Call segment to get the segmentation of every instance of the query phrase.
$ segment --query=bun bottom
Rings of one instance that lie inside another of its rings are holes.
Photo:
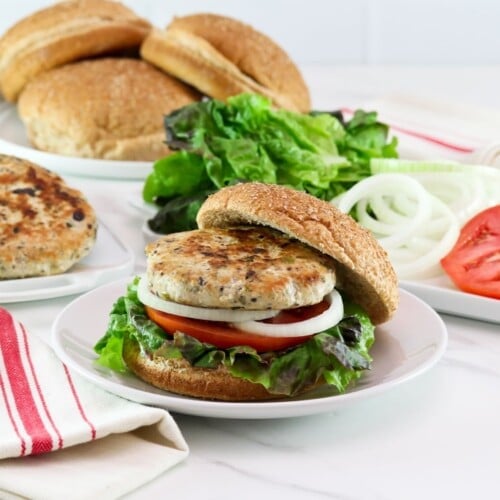
[[[204,399],[224,401],[257,401],[286,398],[288,396],[270,393],[262,385],[250,382],[246,380],[232,376],[226,368],[222,366],[214,369],[192,367],[186,359],[166,359],[162,357],[155,357],[151,358],[142,354],[136,341],[126,339],[124,343],[123,356],[125,362],[129,369],[144,381],[158,388],[177,394]]]

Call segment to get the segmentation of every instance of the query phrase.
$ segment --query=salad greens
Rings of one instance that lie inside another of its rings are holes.
[[[156,162],[143,187],[143,200],[165,207],[150,223],[150,228],[158,232],[171,232],[194,227],[197,208],[211,192],[236,182],[251,181],[282,184],[311,194],[321,199],[330,200],[370,174],[370,158],[397,158],[397,138],[388,141],[388,126],[377,121],[377,113],[358,110],[351,120],[344,123],[336,113],[317,112],[302,114],[280,109],[273,109],[269,100],[261,95],[241,94],[228,99],[226,103],[214,99],[206,100],[185,106],[165,117],[166,143],[175,152]],[[173,228],[171,221],[177,218],[182,221]],[[177,211],[175,218],[171,214],[172,207]],[[168,204],[176,200],[173,207]],[[184,208],[179,214],[179,206]]]
[[[142,354],[153,357],[176,358],[183,357],[194,367],[215,368],[223,364],[231,374],[265,386],[269,391],[277,394],[292,395],[315,382],[322,376],[340,391],[344,391],[349,383],[359,378],[365,369],[369,369],[371,361],[369,350],[374,340],[374,327],[365,313],[357,306],[344,300],[345,317],[338,325],[316,335],[297,347],[277,352],[259,353],[252,348],[246,346],[234,347],[222,350],[178,331],[171,337],[166,337],[164,331],[147,317],[144,307],[137,298],[137,286],[139,279],[135,278],[128,286],[126,294],[116,301],[111,311],[107,331],[94,347],[99,356],[98,363],[116,371],[127,371],[122,356],[123,349],[132,342],[137,343]]]

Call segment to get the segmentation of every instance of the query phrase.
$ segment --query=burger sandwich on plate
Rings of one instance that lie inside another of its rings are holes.
[[[291,397],[325,384],[332,386],[334,391],[342,392],[369,368],[371,361],[369,350],[374,341],[374,326],[389,320],[397,308],[399,295],[396,276],[385,252],[368,231],[330,204],[305,193],[282,186],[251,182],[224,188],[208,198],[197,215],[199,229],[164,236],[146,247],[147,272],[129,285],[126,294],[115,302],[106,333],[95,346],[99,363],[119,371],[131,371],[148,383],[172,393],[211,400],[244,401]]]

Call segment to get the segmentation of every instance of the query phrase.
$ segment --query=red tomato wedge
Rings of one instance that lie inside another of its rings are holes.
[[[496,205],[481,212],[468,221],[462,228],[457,242],[452,250],[441,261],[442,267],[458,288],[466,292],[489,297],[500,299],[500,205]]]
[[[300,337],[269,337],[246,332],[233,328],[227,323],[192,319],[170,314],[145,306],[146,313],[150,319],[170,334],[179,331],[191,336],[202,342],[208,343],[222,349],[238,346],[246,346],[253,347],[259,352],[277,351],[293,347],[304,342],[309,339],[311,335]],[[282,312],[275,317],[265,322],[269,323],[290,323],[304,320],[320,314],[328,307],[328,303],[324,300],[322,303],[315,305]]]

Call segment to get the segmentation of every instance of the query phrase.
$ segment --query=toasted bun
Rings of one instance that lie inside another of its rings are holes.
[[[0,155],[0,254],[0,279],[7,279],[58,274],[64,272],[89,253],[95,243],[97,227],[96,213],[80,192],[71,188],[57,175],[31,162],[6,155]]]
[[[343,291],[355,302],[364,308],[374,324],[378,324],[387,321],[396,310],[399,298],[397,277],[385,251],[371,234],[354,221],[351,217],[341,212],[332,205],[305,193],[281,186],[258,183],[244,183],[222,189],[207,199],[198,212],[197,221],[200,228],[228,227],[242,225],[262,225],[271,227],[303,242],[331,257],[336,261],[337,288]]]
[[[308,89],[299,70],[282,48],[269,38],[251,27],[235,19],[213,14],[197,14],[184,17],[175,18],[165,31],[152,30],[141,46],[141,57],[195,87],[208,96],[223,100],[230,96],[245,92],[259,93],[270,98],[277,106],[296,111],[307,112],[310,108],[310,99]]]
[[[256,401],[282,398],[286,396],[268,392],[263,385],[232,376],[226,368],[222,366],[215,369],[199,368],[191,366],[187,360],[181,358],[177,359],[169,359],[159,356],[148,357],[142,354],[137,343],[127,337],[124,342],[122,357],[129,369],[144,381],[163,390],[187,396],[205,399],[228,401]]]
[[[122,160],[157,160],[170,152],[164,142],[163,115],[201,98],[198,93],[181,82],[172,78],[144,61],[125,58],[100,58],[66,65],[44,73],[27,85],[20,98],[18,108],[19,114],[26,127],[31,143],[39,149],[70,156]]]
[[[37,75],[52,68],[81,59],[110,52],[139,46],[151,28],[150,23],[140,18],[122,4],[108,0],[72,0],[63,2],[58,2],[23,19],[6,32],[0,40],[0,88],[6,100],[15,102],[24,86]]]

